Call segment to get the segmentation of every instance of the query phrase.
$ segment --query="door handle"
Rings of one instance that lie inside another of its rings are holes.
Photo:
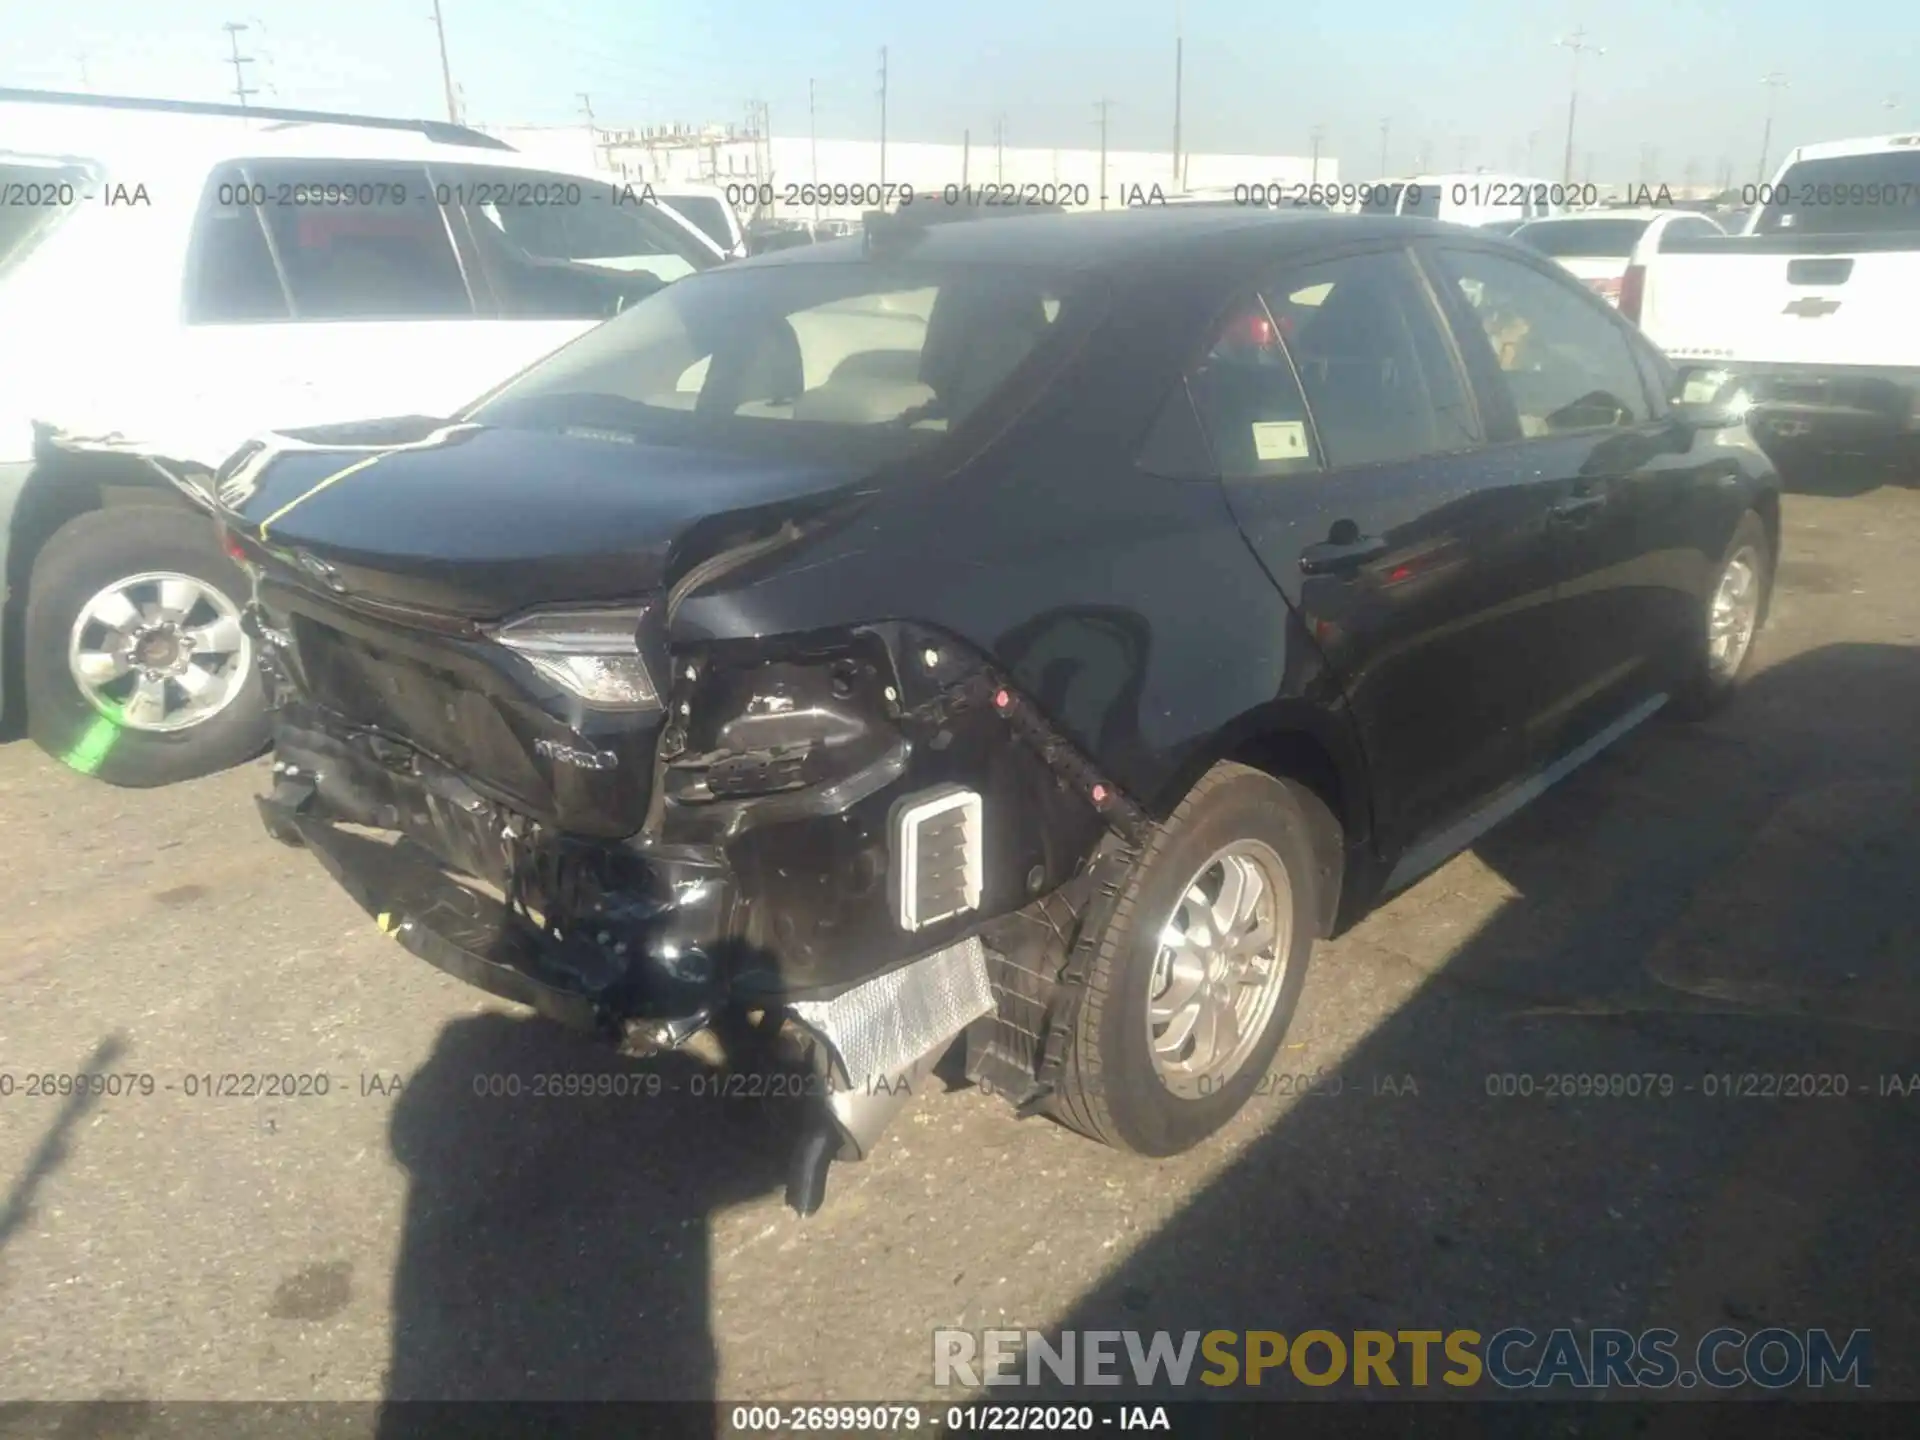
[[[1382,537],[1364,536],[1348,541],[1326,541],[1305,547],[1301,552],[1299,563],[1302,573],[1309,576],[1329,574],[1351,569],[1385,554],[1389,548],[1388,541]]]
[[[1590,514],[1608,503],[1608,496],[1604,493],[1578,495],[1550,507],[1547,513],[1551,520],[1565,522]]]

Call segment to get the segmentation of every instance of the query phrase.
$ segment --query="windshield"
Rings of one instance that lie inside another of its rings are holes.
[[[1920,151],[1904,150],[1805,161],[1790,167],[1777,184],[1760,187],[1763,205],[1756,231],[1765,234],[1787,231],[1825,235],[1920,230]]]
[[[1630,218],[1586,219],[1545,222],[1521,226],[1513,236],[1543,254],[1553,257],[1627,258],[1652,222],[1651,217]]]
[[[734,243],[725,207],[719,199],[696,195],[671,194],[659,196],[661,200],[715,241],[723,250],[730,249]]]
[[[719,268],[662,290],[533,367],[473,407],[468,419],[523,428],[595,431],[658,443],[790,442],[903,451],[931,443],[1019,380],[1022,393],[1034,393],[1044,377],[1033,372],[1064,348],[1055,339],[1080,326],[1092,306],[1083,288],[1025,268],[861,261]]]
[[[80,164],[44,162],[10,157],[0,160],[0,276],[17,267],[77,207],[90,183],[96,178],[88,168]]]

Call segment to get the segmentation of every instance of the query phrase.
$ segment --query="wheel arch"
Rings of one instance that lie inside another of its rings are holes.
[[[1220,762],[1238,763],[1299,787],[1319,870],[1317,932],[1322,939],[1338,933],[1349,883],[1350,858],[1363,853],[1371,833],[1371,801],[1363,757],[1344,710],[1331,711],[1302,702],[1279,702],[1257,708],[1223,727],[1208,743],[1195,749],[1146,805],[1156,819],[1164,820],[1205,773]]]

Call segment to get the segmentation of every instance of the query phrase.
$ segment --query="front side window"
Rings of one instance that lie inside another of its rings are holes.
[[[558,318],[606,318],[634,297],[713,264],[717,257],[660,208],[644,188],[573,176],[492,167],[434,165],[435,198],[467,216],[481,262],[506,314]]]
[[[1003,394],[1035,394],[1064,333],[1079,330],[1096,308],[1086,286],[1022,268],[857,261],[713,270],[662,290],[553,355],[473,407],[470,417],[488,423],[547,429],[593,428],[656,443],[750,441],[868,447],[903,452],[929,444]]]
[[[255,211],[270,237],[296,320],[398,320],[471,316],[474,308],[445,213],[436,200],[423,167],[342,161],[275,162],[243,165],[244,183],[238,191],[222,192],[216,182],[213,205]],[[246,226],[235,226],[230,243],[240,246]]]
[[[732,248],[733,240],[728,217],[722,201],[710,196],[678,194],[661,194],[660,199],[697,227],[724,250]]]
[[[1638,366],[1621,329],[1574,288],[1578,282],[1557,280],[1503,255],[1443,249],[1439,260],[1477,319],[1517,414],[1522,436],[1530,437],[1633,426],[1647,419],[1648,405]]]

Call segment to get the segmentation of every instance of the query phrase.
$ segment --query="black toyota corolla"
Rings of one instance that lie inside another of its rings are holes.
[[[1222,1126],[1261,1082],[1297,1005],[1311,949],[1661,708],[1699,715],[1729,694],[1765,616],[1780,534],[1776,478],[1733,412],[1677,402],[1679,377],[1631,326],[1550,263],[1496,237],[1426,222],[1191,208],[941,226],[876,216],[863,240],[794,250],[682,280],[538,364],[460,414],[266,437],[221,473],[226,544],[254,577],[253,626],[277,697],[275,784],[260,809],[275,836],[307,847],[403,946],[469,982],[644,1053],[681,1048],[736,1068],[763,1046],[810,1079],[789,1197],[804,1211],[820,1203],[828,1159],[860,1157],[937,1062],[1099,1139],[1147,1155],[1178,1153]]]

